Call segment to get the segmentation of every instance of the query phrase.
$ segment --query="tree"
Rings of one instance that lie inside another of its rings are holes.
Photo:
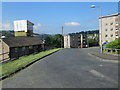
[[[60,48],[61,46],[61,41],[62,43],[62,47],[63,45],[63,36],[61,34],[57,34],[53,36],[51,35],[49,35],[45,40],[46,47],[49,47],[54,48],[52,47],[56,48]]]
[[[62,48],[63,46],[63,36],[60,34],[56,34],[54,37],[54,41],[53,42],[55,47],[60,48],[62,43]]]
[[[99,44],[98,40],[90,38],[87,38],[87,43],[89,47],[96,46],[100,45]]]
[[[54,36],[48,35],[50,36],[46,37],[45,42],[46,46],[53,46],[53,40],[54,42],[53,37]]]

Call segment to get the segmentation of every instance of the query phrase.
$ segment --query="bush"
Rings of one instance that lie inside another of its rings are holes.
[[[116,40],[111,42],[107,44],[106,43],[106,48],[119,49],[120,49],[120,38],[116,39]]]

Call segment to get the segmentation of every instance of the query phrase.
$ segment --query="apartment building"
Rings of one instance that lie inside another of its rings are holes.
[[[86,40],[87,36],[84,34],[67,34],[69,35],[64,35],[64,48],[82,48],[86,47],[87,43]]]
[[[33,25],[35,25],[31,22],[27,20],[15,20],[14,23],[14,35],[17,36],[32,36],[33,34]]]
[[[116,13],[118,14],[106,15],[108,16],[103,16],[99,18],[100,27],[99,31],[100,29],[99,33],[100,31],[100,37],[99,35],[100,39],[100,45],[106,42],[110,42],[115,40],[116,39],[120,37],[120,31],[119,26],[120,28],[120,21],[119,23],[120,17],[120,13]]]

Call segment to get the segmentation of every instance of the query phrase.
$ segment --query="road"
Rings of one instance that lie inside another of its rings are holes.
[[[3,83],[3,88],[117,88],[118,86],[118,64],[116,63],[105,62],[97,60],[96,58],[88,55],[89,52],[92,52],[100,50],[96,48],[87,48],[85,49],[65,49],[57,52],[51,55],[44,58],[25,69],[19,72],[11,77],[7,78],[8,79],[3,80],[2,85]]]

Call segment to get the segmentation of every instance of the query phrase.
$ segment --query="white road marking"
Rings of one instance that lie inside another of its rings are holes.
[[[90,73],[97,77],[100,77],[105,79],[110,82],[118,85],[118,81],[116,81],[112,79],[111,78],[106,76],[99,72],[93,69],[89,71]]]
[[[100,64],[101,65],[97,65],[101,67],[104,65]]]
[[[90,70],[90,74],[91,73],[96,76],[99,77],[103,77],[101,78],[106,77],[104,75],[100,73],[95,70]]]

